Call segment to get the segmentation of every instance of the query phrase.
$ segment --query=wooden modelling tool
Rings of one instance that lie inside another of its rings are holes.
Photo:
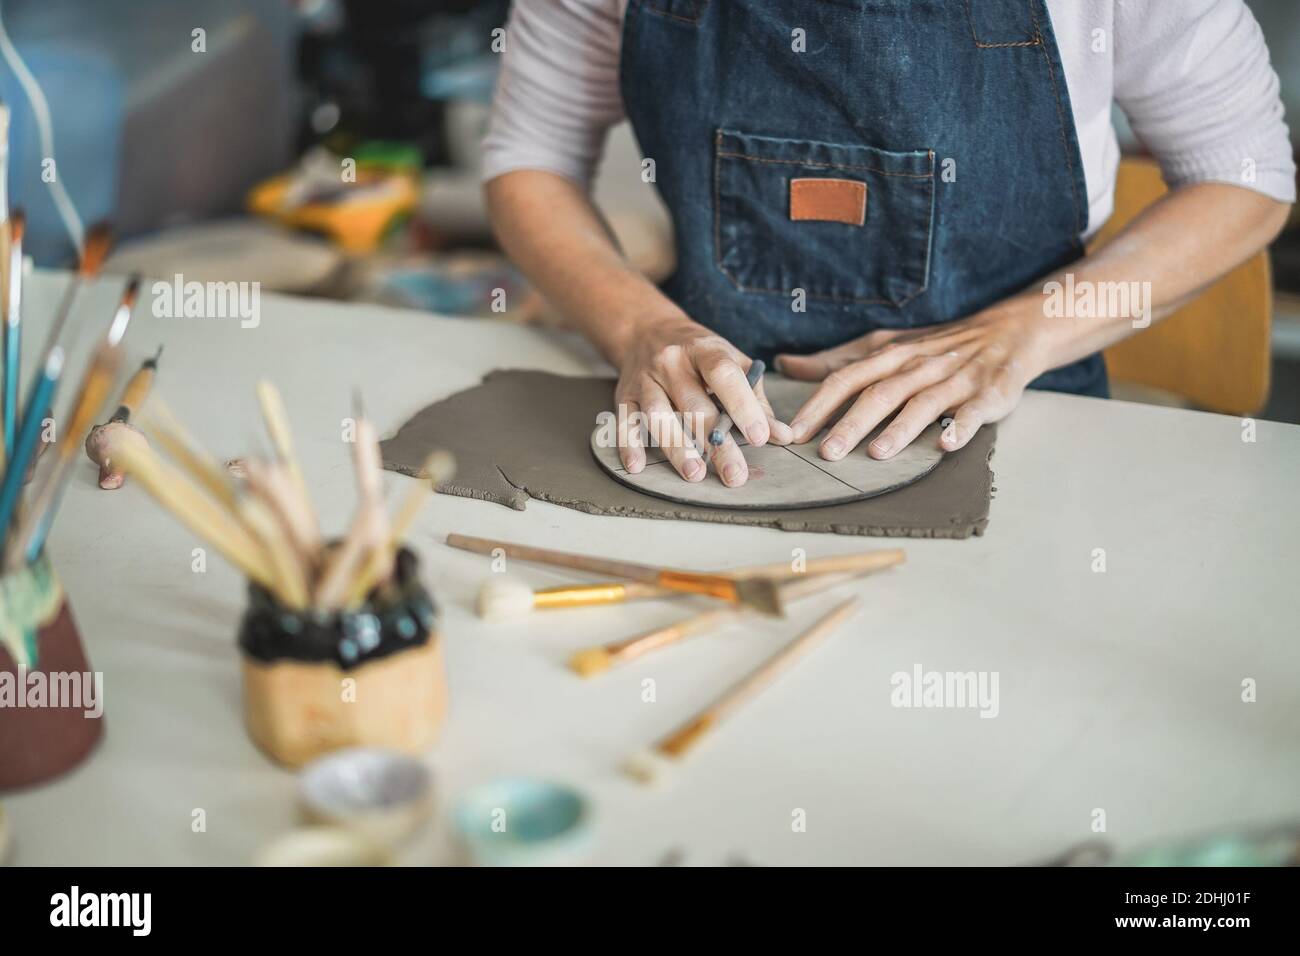
[[[647,750],[633,756],[625,765],[626,772],[641,783],[654,783],[661,779],[666,769],[679,760],[714,728],[770,684],[859,609],[859,599],[851,598],[836,607],[820,619],[801,635],[727,691],[718,699]]]
[[[144,434],[130,421],[143,405],[149,394],[156,376],[157,367],[163,348],[160,344],[156,354],[143,362],[137,371],[128,382],[114,414],[108,421],[93,428],[87,436],[85,443],[85,450],[88,456],[99,468],[99,488],[106,490],[120,489],[124,481],[124,473],[112,464],[112,450],[115,443],[124,440],[123,436],[130,433],[133,440],[145,441]]]

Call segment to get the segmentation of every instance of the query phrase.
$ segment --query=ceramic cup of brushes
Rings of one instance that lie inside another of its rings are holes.
[[[250,602],[239,633],[244,689],[244,716],[252,740],[274,760],[295,768],[325,753],[351,746],[387,747],[410,753],[422,752],[434,743],[446,715],[446,680],[433,600],[419,579],[417,558],[407,549],[398,551],[391,582],[374,590],[358,608],[338,610],[297,610],[286,607],[259,583],[249,583]]]
[[[263,381],[257,394],[274,453],[271,459],[243,458],[239,480],[185,430],[156,396],[144,417],[151,442],[127,441],[113,448],[113,463],[195,533],[214,545],[249,580],[249,604],[239,632],[244,684],[244,715],[252,740],[275,761],[295,767],[342,747],[371,746],[418,753],[433,744],[445,716],[447,693],[433,600],[419,580],[417,558],[402,545],[424,503],[451,473],[455,463],[443,452],[429,456],[396,512],[390,517],[383,499],[380,454],[375,430],[356,403],[355,436],[351,449],[359,501],[345,535],[338,541],[325,540],[294,446],[286,410],[275,386]]]

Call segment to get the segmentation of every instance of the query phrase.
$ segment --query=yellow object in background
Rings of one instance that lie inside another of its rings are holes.
[[[349,253],[362,254],[374,251],[392,227],[412,213],[419,198],[418,169],[357,166],[354,181],[345,181],[345,161],[323,151],[307,155],[297,169],[259,184],[249,193],[248,206],[252,212],[292,227],[322,234]]]

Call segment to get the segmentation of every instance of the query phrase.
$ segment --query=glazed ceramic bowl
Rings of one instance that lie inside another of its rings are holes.
[[[304,768],[299,778],[299,800],[306,821],[354,830],[383,845],[394,846],[428,817],[433,803],[433,775],[422,761],[399,752],[381,748],[347,748],[319,759]]]

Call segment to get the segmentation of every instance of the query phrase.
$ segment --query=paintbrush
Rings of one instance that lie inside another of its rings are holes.
[[[636,582],[605,582],[593,584],[574,584],[533,590],[525,583],[501,576],[495,576],[483,585],[477,597],[476,606],[478,615],[485,620],[499,621],[517,618],[535,610],[546,610],[606,605],[638,600],[681,596],[681,592]]]
[[[141,434],[131,422],[132,416],[141,409],[151,390],[156,374],[157,365],[163,350],[161,344],[156,354],[145,360],[128,382],[114,414],[107,422],[95,426],[86,437],[85,449],[88,456],[99,468],[98,484],[101,489],[114,490],[122,486],[123,475],[112,467],[111,449],[122,433],[129,431]]]
[[[6,534],[6,548],[8,541],[8,532],[16,516],[20,497],[29,467],[35,455],[46,411],[51,405],[65,366],[65,356],[62,348],[56,345],[47,356],[36,379],[31,385],[18,435],[14,444],[14,453],[8,461],[0,491],[0,533]]]
[[[359,605],[374,588],[390,574],[397,551],[412,527],[416,518],[438,486],[451,478],[455,468],[454,458],[447,452],[440,451],[433,453],[425,459],[420,471],[420,479],[410,489],[393,519],[386,544],[382,550],[373,552],[354,584],[349,597],[349,608]]]
[[[13,233],[10,218],[8,192],[10,110],[0,101],[0,319],[7,324],[11,309],[12,283],[14,272],[11,252]],[[6,462],[12,451],[13,434],[16,428],[16,410],[10,410],[17,399],[17,360],[10,362],[7,346],[4,355],[5,385],[0,397],[3,406],[0,410],[0,425],[4,432],[4,447]],[[13,395],[12,402],[6,399],[12,389]],[[19,224],[18,231],[20,236],[22,230]],[[12,376],[13,386],[9,385]]]
[[[735,579],[728,576],[661,568],[630,562],[603,559],[451,533],[446,540],[448,545],[477,553],[491,555],[499,549],[507,556],[519,560],[540,562],[603,575],[622,578],[679,592],[708,595],[734,604],[746,605],[768,616],[783,616],[783,611],[775,582],[766,578]]]
[[[12,455],[12,445],[16,436],[21,359],[21,311],[23,236],[25,228],[25,214],[20,210],[15,212],[10,222],[11,237],[7,277],[3,338],[4,385],[0,398],[0,426],[3,430],[5,461]]]
[[[84,246],[78,269],[70,278],[51,325],[43,355],[48,356],[59,341],[80,287],[97,276],[111,247],[111,230],[108,222],[101,222],[92,226],[86,234]]]
[[[497,621],[519,617],[533,611],[614,604],[627,601],[682,596],[680,592],[650,585],[614,582],[564,585],[534,591],[525,584],[507,577],[495,576],[480,589],[476,605],[480,618]],[[745,567],[719,572],[721,576],[734,579],[753,578],[794,579],[801,575],[815,577],[842,571],[854,574],[864,573],[900,564],[906,557],[902,549],[887,549],[815,560],[812,570],[794,571],[789,562]]]
[[[703,632],[743,614],[742,608],[724,607],[705,611],[675,623],[625,640],[579,650],[570,657],[569,668],[582,677],[588,678],[640,657],[651,651],[677,643],[687,637]],[[852,573],[831,573],[808,578],[788,580],[779,585],[782,603],[786,603],[819,593],[842,584],[859,575]]]
[[[760,692],[859,609],[861,603],[855,598],[850,598],[821,618],[801,635],[727,691],[713,703],[653,745],[650,749],[637,754],[626,762],[624,770],[640,782],[651,783],[658,781],[666,769],[679,760],[714,728]]]
[[[6,557],[6,565],[15,568],[20,560],[34,561],[41,552],[63,495],[81,435],[88,432],[108,401],[120,366],[120,344],[129,324],[138,293],[141,278],[133,276],[126,286],[105,339],[96,350],[86,371],[71,409],[68,423],[61,433],[63,440],[58,442],[53,463],[47,471],[43,482],[32,496],[32,506],[23,516],[16,533],[9,542]]]
[[[150,495],[194,533],[208,540],[240,571],[269,590],[277,588],[277,577],[256,541],[238,522],[231,521],[227,511],[209,498],[178,468],[164,461],[141,440],[127,440],[116,449],[115,456],[127,473],[135,477]]]

